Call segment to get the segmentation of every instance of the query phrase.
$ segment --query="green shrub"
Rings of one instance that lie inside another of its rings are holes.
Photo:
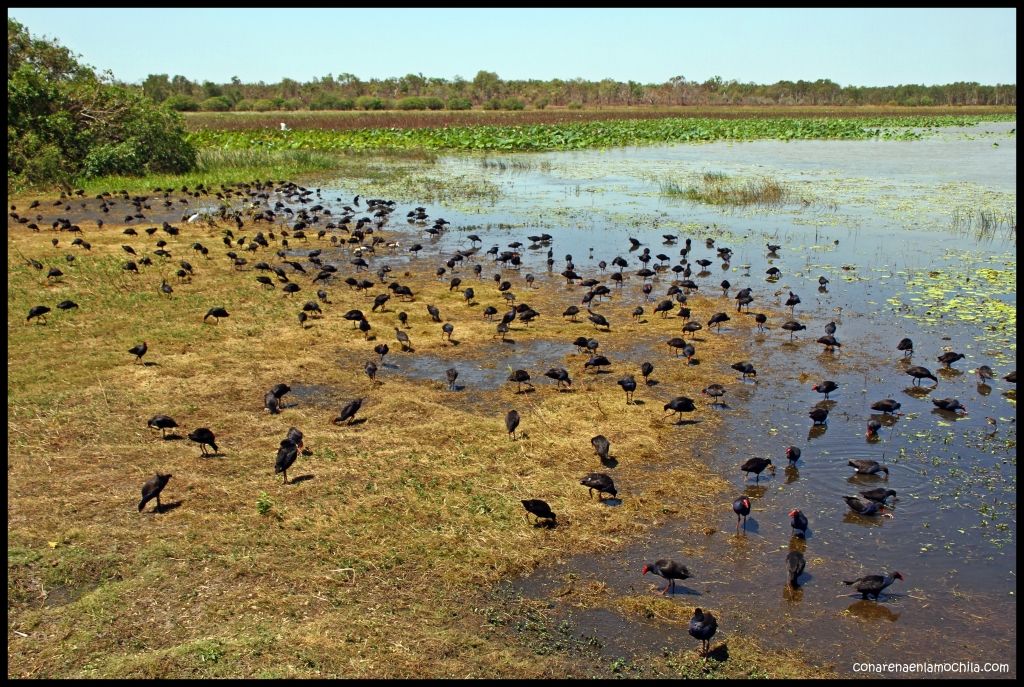
[[[508,110],[522,110],[525,108],[525,104],[520,100],[516,98],[507,98],[501,101],[501,109]]]
[[[492,98],[483,103],[483,110],[498,110],[502,108],[502,102],[496,98]]]
[[[450,97],[446,104],[447,110],[470,110],[472,107],[472,103],[468,98],[460,97]]]
[[[175,111],[199,111],[199,104],[195,99],[190,96],[178,94],[170,96],[163,101],[163,106]]]
[[[533,104],[536,109],[541,110],[545,109],[549,103],[549,100],[546,98],[541,98],[536,100]]]
[[[386,104],[382,99],[372,96],[361,96],[355,99],[355,107],[362,110],[381,110],[386,109]]]
[[[199,104],[200,110],[208,112],[223,112],[231,110],[231,102],[226,96],[214,96],[204,100]]]
[[[567,108],[573,110],[578,110],[583,108],[583,104],[578,101],[573,101],[568,104]]]
[[[290,98],[283,101],[282,106],[285,110],[292,111],[302,109],[303,105],[302,101],[297,98]]]
[[[398,100],[396,104],[397,109],[402,110],[423,110],[427,109],[426,101],[422,98],[413,96],[415,97],[408,97]]]
[[[252,111],[262,112],[276,110],[278,107],[273,100],[267,99],[257,99],[252,102]]]
[[[432,110],[440,110],[444,108],[444,102],[440,98],[434,97],[424,97],[423,100],[425,104],[427,109]]]
[[[253,100],[246,99],[242,99],[235,103],[233,109],[236,111],[252,111],[254,102]]]

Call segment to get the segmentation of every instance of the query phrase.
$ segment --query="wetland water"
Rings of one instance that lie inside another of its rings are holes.
[[[546,274],[546,250],[524,248],[524,270],[557,283],[568,252],[583,277],[598,276],[597,260],[625,256],[632,272],[640,267],[628,237],[677,261],[683,237],[694,239],[689,259],[711,259],[707,274],[694,276],[704,294],[719,294],[723,277],[734,285],[720,309],[735,316],[735,289],[752,287],[754,304],[781,312],[789,290],[802,297],[794,316],[808,327],[792,342],[773,317],[765,334],[723,330],[722,336],[737,336],[758,371],[758,382],[727,384],[726,409],[710,411],[697,386],[686,390],[703,412],[721,412],[726,422],[715,445],[702,451],[706,465],[734,483],[713,522],[689,523],[685,513],[667,518],[663,527],[622,550],[559,561],[512,585],[529,598],[546,599],[584,635],[598,637],[609,660],[693,645],[684,625],[615,611],[611,599],[654,593],[650,579],[639,575],[644,562],[671,557],[687,564],[694,575],[673,602],[712,609],[719,618],[718,644],[737,634],[752,634],[768,647],[803,649],[809,658],[849,676],[856,660],[1006,662],[1016,675],[1016,386],[1001,378],[1016,367],[1015,122],[944,131],[922,141],[720,143],[513,156],[485,165],[479,158],[443,157],[432,172],[497,184],[503,193],[494,203],[428,203],[430,215],[450,220],[452,231],[430,241],[410,225],[408,243],[423,242],[422,259],[470,246],[466,234],[479,233],[485,250],[544,232],[553,235],[554,274]],[[785,206],[722,209],[665,196],[664,181],[687,187],[706,171],[741,179],[770,177],[788,185],[799,200]],[[852,515],[841,497],[882,485],[898,491],[892,520]],[[862,600],[840,581],[897,569],[905,576],[876,602]],[[864,436],[871,403],[889,397],[903,404],[898,419],[884,418],[878,441]],[[808,411],[823,401],[811,386],[827,378],[837,382],[826,427],[812,430]],[[792,547],[804,551],[808,564],[799,591],[785,588],[785,555]],[[773,458],[776,476],[745,480],[737,465],[753,455]],[[890,466],[890,478],[853,477],[847,460],[872,458]],[[754,506],[746,532],[736,533],[730,501],[745,492]],[[807,542],[791,539],[787,511],[799,507],[811,520]],[[922,364],[938,376],[938,387],[915,388],[905,369]],[[833,320],[842,352],[826,354],[816,340]],[[970,413],[962,417],[936,409],[932,398],[958,398]],[[567,589],[603,588],[599,600],[576,604]],[[947,371],[935,358],[947,348],[967,355]],[[914,356],[904,361],[895,344],[906,335],[915,341]],[[639,279],[634,278],[617,298],[640,302]],[[784,450],[790,444],[802,449],[801,461],[787,470]],[[995,371],[995,380],[981,385],[973,370],[986,363]],[[734,250],[731,262],[724,265],[706,239]],[[655,279],[655,298],[669,285],[668,273]],[[765,271],[773,265],[783,271],[779,281],[767,281]],[[664,246],[662,234],[679,234],[679,244]],[[726,367],[735,360],[705,360],[702,365]],[[767,255],[766,243],[782,244],[776,255]],[[693,451],[681,434],[676,451]],[[819,290],[818,277],[830,279],[827,290]]]

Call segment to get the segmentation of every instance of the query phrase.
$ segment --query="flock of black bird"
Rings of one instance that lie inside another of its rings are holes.
[[[321,202],[321,192],[288,182],[252,182],[214,190],[202,187],[180,189],[186,197],[174,202],[175,189],[155,189],[152,196],[106,193],[95,196],[104,214],[120,203],[129,208],[123,224],[146,223],[145,211],[156,205],[166,210],[197,201],[218,204],[220,209],[185,213],[181,228],[168,222],[144,229],[151,238],[159,231],[173,237],[190,228],[225,223],[235,228],[222,229],[226,257],[237,271],[247,270],[250,260],[239,253],[251,253],[259,289],[281,288],[286,297],[309,288],[318,294],[297,313],[302,328],[325,315],[321,305],[333,304],[326,288],[336,284],[364,293],[387,284],[375,297],[370,313],[385,312],[391,298],[408,303],[416,300],[413,291],[392,278],[386,258],[403,247],[378,235],[392,222],[395,201],[355,198],[336,215]],[[664,252],[654,256],[648,247],[636,256],[642,268],[628,274],[629,261],[620,256],[597,263],[602,275],[582,276],[569,253],[561,274],[569,285],[578,282],[586,289],[579,305],[570,305],[561,316],[575,322],[583,313],[596,332],[612,333],[614,322],[595,310],[604,299],[613,297],[633,275],[640,278],[644,303],[635,307],[631,316],[639,322],[652,298],[656,277],[672,274],[665,296],[652,308],[654,315],[681,317],[683,336],[672,337],[666,344],[674,358],[684,357],[692,365],[696,354],[694,342],[685,338],[706,327],[718,330],[732,318],[725,312],[714,312],[704,324],[695,320],[687,297],[701,289],[693,279],[710,275],[708,258],[691,260],[692,240],[686,237],[675,266]],[[476,290],[453,273],[467,267],[478,281],[483,281],[483,258],[500,267],[493,279],[508,311],[489,305],[481,313],[490,322],[501,313],[494,334],[504,340],[513,322],[527,326],[542,314],[516,298],[512,281],[524,263],[521,241],[480,252],[481,236],[469,234],[470,248],[454,251],[435,272],[438,279],[449,278],[449,290],[460,289],[467,304],[474,305],[482,289]],[[844,497],[851,511],[862,516],[891,515],[886,501],[896,490],[879,488]],[[276,452],[274,470],[289,485],[287,473],[304,449],[302,432],[292,426]],[[671,559],[644,564],[642,574],[653,573],[667,580],[663,595],[692,575],[687,567]],[[432,241],[449,230],[447,219],[436,219],[429,227],[426,209],[419,206],[405,215],[411,236],[426,232]],[[688,630],[706,653],[719,624],[712,613],[696,608]],[[583,371],[598,371],[612,365],[595,338],[581,335],[572,343],[588,357]],[[903,575],[896,571],[843,582],[875,600],[883,590]],[[591,495],[617,497],[618,491],[609,473],[593,471],[579,480]],[[348,255],[354,275],[343,278],[319,248],[308,249],[310,236]],[[139,512],[153,499],[161,512],[160,495],[173,475],[157,473],[143,484]],[[534,498],[521,500],[527,513],[555,528],[558,518],[546,501]],[[187,434],[205,456],[219,452],[213,430],[199,426]],[[780,324],[791,340],[808,327],[794,318],[801,297],[790,291],[785,304],[792,318]],[[787,582],[796,589],[807,562],[801,552],[793,549],[786,557]],[[132,257],[121,268],[135,274],[155,261],[141,249],[125,244],[122,250]],[[680,395],[664,403],[663,410],[677,418],[697,410],[694,399]],[[402,351],[415,351],[408,332],[409,313],[396,314],[395,339]],[[529,250],[547,250],[547,272],[556,269],[550,234],[529,235]],[[288,384],[277,384],[264,395],[264,410],[279,415]],[[342,406],[332,424],[353,424],[365,400],[357,397]],[[431,321],[440,324],[441,339],[453,344],[454,324],[444,319],[435,304],[425,305]],[[776,470],[770,458],[752,457],[739,467],[748,476]],[[850,460],[858,474],[889,476],[889,468],[871,460]],[[354,308],[341,315],[368,338],[372,328],[365,312]],[[840,347],[836,322],[829,322],[817,342],[834,354]],[[608,438],[598,434],[590,441],[603,466],[613,466]],[[797,508],[788,512],[794,538],[806,538],[808,518]],[[743,495],[732,502],[738,530],[752,511],[752,499]],[[573,382],[567,369],[555,366],[543,374],[559,388],[570,389]],[[163,433],[181,426],[168,415],[154,415],[146,425]],[[757,371],[750,361],[732,363],[742,382],[757,383]],[[35,231],[40,230],[30,213],[41,205],[36,201],[24,215],[11,205],[11,218]],[[518,390],[534,388],[528,370],[516,369],[507,378]],[[514,408],[504,416],[509,439],[516,440],[522,417]],[[906,368],[915,385],[926,379],[938,384],[938,378],[924,366]],[[617,381],[630,405],[638,385],[633,373]],[[748,286],[735,292],[737,314],[757,298]],[[727,388],[713,383],[700,392],[719,407]],[[32,306],[26,321],[45,325],[50,306]],[[967,412],[958,399],[933,399],[935,406],[949,412]],[[179,260],[176,275],[181,282],[190,282],[196,271],[187,260]],[[897,414],[902,404],[885,398],[870,407],[885,414]],[[52,222],[53,231],[81,234],[81,229],[65,217]],[[206,312],[201,322],[217,324],[230,314],[217,305]],[[162,238],[151,253],[165,265],[174,259]],[[825,379],[811,388],[827,399],[841,387]],[[808,413],[815,426],[827,424],[829,408],[817,406]],[[145,340],[127,350],[138,364],[151,348]],[[705,242],[725,264],[730,261],[732,250]],[[456,391],[459,371],[453,367],[444,372],[448,388]],[[951,351],[937,357],[947,368],[965,356]],[[913,356],[914,344],[906,337],[895,348],[906,356]],[[791,466],[801,459],[801,449],[792,445],[785,452]],[[767,331],[768,314],[752,313],[759,332]],[[388,343],[378,343],[372,349],[382,364],[389,351]],[[197,239],[191,250],[209,260],[211,250]],[[638,370],[646,383],[656,367],[646,360]],[[274,243],[279,264],[256,259],[259,253],[271,252]],[[53,205],[69,212],[77,200],[64,196]],[[868,421],[867,437],[876,438],[882,424],[874,419]],[[363,371],[373,381],[378,371],[377,362],[368,360]],[[982,382],[993,379],[993,370],[984,364],[977,369]],[[766,273],[768,282],[776,282],[783,273],[774,265]],[[46,281],[63,280],[65,273],[52,266]],[[405,250],[415,259],[424,246],[415,242]],[[164,278],[158,290],[172,298],[173,288]],[[71,244],[87,251],[92,247],[80,235]],[[79,307],[68,299],[55,307],[66,312]],[[665,234],[664,246],[677,246],[678,236]],[[528,273],[523,280],[527,288],[535,287],[536,276]],[[779,245],[768,244],[768,256],[778,258]],[[719,284],[725,297],[733,285],[725,279]],[[25,259],[34,269],[45,269],[39,260]],[[818,291],[827,291],[829,281],[821,276]],[[631,237],[631,254],[644,244]],[[137,237],[139,233],[129,225],[122,233]],[[1015,384],[1015,370],[1002,378]],[[301,273],[311,283],[305,287],[298,282]],[[376,281],[358,275],[375,271]]]

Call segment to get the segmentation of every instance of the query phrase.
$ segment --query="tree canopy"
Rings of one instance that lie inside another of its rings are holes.
[[[8,188],[57,186],[67,190],[75,179],[115,174],[140,175],[152,172],[180,173],[190,170],[196,163],[196,149],[187,141],[183,120],[178,113],[157,105],[137,89],[114,83],[109,75],[101,76],[88,66],[81,64],[73,53],[55,41],[35,38],[18,22],[8,17]]]

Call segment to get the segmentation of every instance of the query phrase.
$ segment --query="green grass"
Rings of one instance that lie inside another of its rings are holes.
[[[742,180],[731,178],[722,173],[704,173],[694,185],[684,187],[674,180],[663,180],[660,184],[661,193],[667,196],[704,204],[726,206],[746,206],[753,205],[773,207],[795,202],[799,200],[786,184],[767,177]]]

